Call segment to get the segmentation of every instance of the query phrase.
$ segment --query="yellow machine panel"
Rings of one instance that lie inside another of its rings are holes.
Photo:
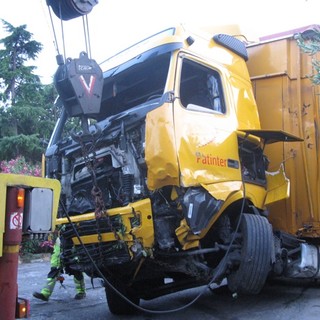
[[[3,244],[3,235],[5,231],[5,222],[7,194],[7,187],[17,187],[25,189],[40,188],[44,188],[52,190],[52,207],[51,205],[52,212],[47,212],[43,211],[43,214],[46,214],[52,217],[51,227],[53,231],[56,223],[56,216],[57,214],[61,188],[60,183],[58,180],[29,176],[18,175],[14,174],[5,174],[1,173],[0,176],[0,191],[1,195],[0,202],[0,257],[2,256]],[[29,215],[33,213],[30,211]]]

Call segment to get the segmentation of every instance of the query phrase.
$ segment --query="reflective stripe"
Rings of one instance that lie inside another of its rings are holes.
[[[56,282],[56,278],[47,278],[47,283],[45,287],[41,290],[41,293],[47,298],[49,298],[51,295],[54,289]]]
[[[78,293],[85,293],[86,291],[84,279],[78,280],[74,277],[74,282],[77,294]]]
[[[19,253],[19,245],[11,245],[13,246],[4,245],[3,248],[3,253]]]
[[[54,250],[51,256],[51,260],[50,261],[51,267],[55,267],[59,268],[61,263],[60,262],[60,240],[58,237],[57,239],[54,246]]]

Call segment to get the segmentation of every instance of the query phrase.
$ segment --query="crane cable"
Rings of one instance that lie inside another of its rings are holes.
[[[84,36],[86,51],[87,52],[90,59],[92,58],[91,51],[91,46],[90,35],[89,28],[88,15],[84,15],[86,16],[82,16],[83,26]]]
[[[65,43],[64,28],[62,17],[61,6],[61,1],[59,1],[59,13],[60,19],[61,33],[63,48],[63,53],[64,51],[63,57],[64,55],[64,61],[66,61],[66,47]]]
[[[82,20],[84,36],[84,43],[86,51],[88,55],[90,59],[92,55],[91,50],[91,41],[90,37],[89,26],[88,15],[84,15],[83,17],[82,15]],[[65,35],[64,26],[63,22],[62,15],[61,1],[59,1],[59,16],[61,32],[61,36],[63,49],[63,57],[65,62],[67,60],[66,53],[66,48]],[[54,43],[57,54],[59,56],[61,55],[57,38],[56,28],[55,27],[52,15],[52,9],[51,9],[49,4],[47,4],[48,9],[50,18],[51,25],[53,33],[54,39]]]
[[[51,25],[53,33],[54,39],[54,45],[57,52],[57,55],[60,55],[59,46],[57,40],[56,32],[55,29],[52,16],[52,11],[51,13],[50,7],[51,6],[47,5],[50,18]]]

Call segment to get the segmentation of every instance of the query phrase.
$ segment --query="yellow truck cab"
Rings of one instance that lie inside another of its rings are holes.
[[[205,35],[192,32],[181,26],[167,29],[136,44],[105,61],[99,67],[82,52],[79,59],[69,60],[59,67],[55,76],[56,87],[60,95],[61,113],[46,153],[46,176],[60,180],[62,187],[62,202],[56,222],[60,227],[63,246],[63,262],[68,268],[81,270],[93,277],[99,277],[104,280],[109,308],[115,314],[131,312],[141,299],[150,299],[173,292],[210,283],[219,283],[226,278],[230,290],[235,293],[255,294],[261,291],[268,276],[273,272],[282,275],[289,256],[280,255],[283,249],[279,244],[283,238],[294,239],[294,245],[299,249],[300,241],[288,233],[274,233],[268,218],[267,207],[288,197],[290,184],[280,160],[273,170],[265,151],[267,145],[281,143],[302,143],[299,134],[292,134],[280,128],[262,128],[247,65],[248,53],[243,39],[221,33]],[[79,118],[82,131],[67,133],[68,121]]]

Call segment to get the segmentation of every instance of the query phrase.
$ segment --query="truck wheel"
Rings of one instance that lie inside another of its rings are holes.
[[[127,315],[135,313],[137,309],[127,301],[114,290],[110,287],[106,285],[105,289],[107,302],[110,312],[116,315]],[[139,307],[140,299],[132,294],[128,293],[128,292],[124,286],[116,285],[115,288],[123,295],[133,303]]]
[[[247,294],[258,294],[262,289],[265,284],[268,275],[271,269],[271,260],[273,241],[273,235],[271,226],[266,218],[257,215],[249,214],[243,214],[242,220],[240,224],[240,230],[242,237],[241,256],[239,268],[233,272],[227,277],[229,289],[233,292]]]

